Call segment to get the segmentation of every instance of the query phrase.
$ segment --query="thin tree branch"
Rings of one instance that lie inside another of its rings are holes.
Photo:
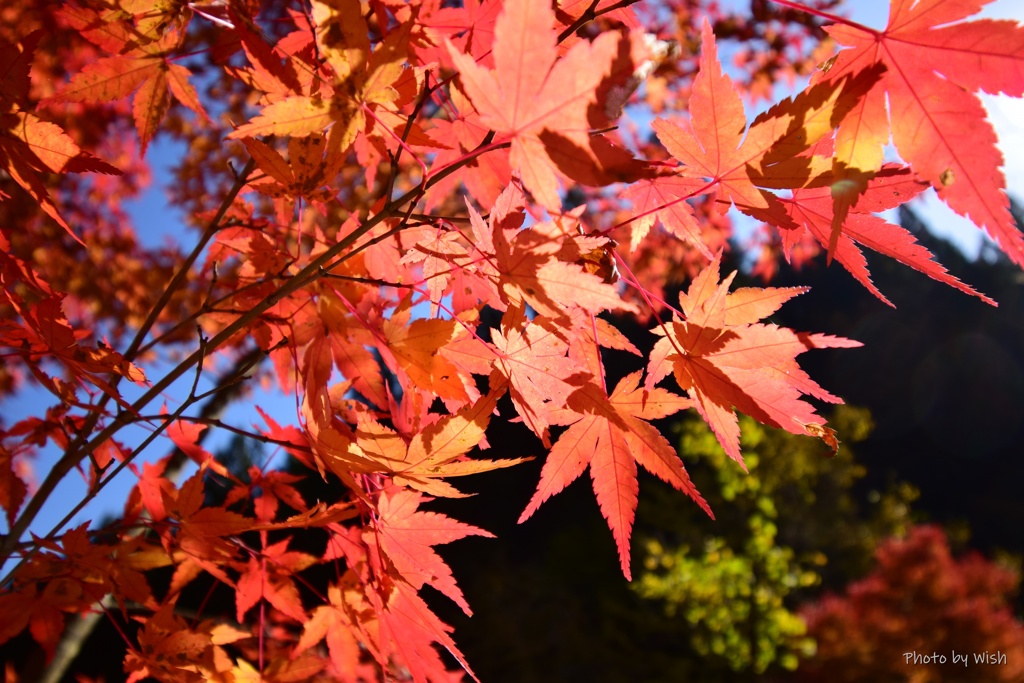
[[[72,619],[65,630],[52,659],[44,671],[35,679],[42,683],[59,683],[98,624],[105,611],[115,605],[113,597],[108,594],[96,605],[98,609]],[[266,357],[266,353],[256,347],[238,359],[232,369],[224,375],[211,397],[203,406],[197,418],[181,418],[236,431],[220,421],[230,403],[241,394],[243,383],[239,380],[251,375],[262,359]],[[188,457],[181,449],[176,446],[172,449],[164,474],[165,478],[176,483],[184,473]],[[195,443],[200,446],[214,430],[208,429],[199,434]],[[145,532],[146,526],[140,526],[129,535],[138,536]]]
[[[217,334],[210,338],[206,346],[207,351],[213,352],[258,319],[262,314],[293,293],[321,278],[325,267],[363,236],[385,220],[398,217],[407,204],[415,204],[430,187],[472,161],[477,155],[495,147],[482,143],[478,148],[439,171],[421,184],[388,203],[376,214],[359,227],[326,250],[291,278],[283,282],[281,287],[226,326]],[[14,523],[0,548],[0,565],[6,563],[39,512],[60,481],[85,457],[131,422],[125,410],[86,443],[73,444],[66,453],[53,467]],[[141,414],[144,408],[157,398],[186,372],[195,367],[205,353],[198,349],[173,368],[131,405],[132,414]],[[89,430],[82,430],[83,438],[87,438]]]

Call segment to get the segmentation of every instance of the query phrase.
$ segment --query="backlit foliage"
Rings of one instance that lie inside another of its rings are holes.
[[[837,446],[837,437],[810,401],[842,402],[801,370],[796,357],[812,349],[857,347],[853,340],[778,327],[769,318],[802,288],[736,289],[720,267],[732,230],[731,207],[772,227],[781,255],[798,261],[815,243],[882,299],[869,277],[861,247],[868,247],[993,304],[946,272],[908,232],[875,216],[933,186],[948,204],[989,232],[1016,264],[1024,264],[1024,242],[1010,220],[996,141],[973,90],[1022,95],[1021,28],[1012,22],[966,21],[984,2],[896,0],[886,30],[868,29],[834,15],[833,3],[753,2],[751,18],[696,0],[609,1],[485,0],[317,0],[261,3],[257,0],[97,0],[83,3],[10,0],[0,8],[0,344],[0,389],[9,405],[45,394],[45,405],[0,432],[0,502],[7,528],[0,544],[0,643],[18,637],[38,643],[48,661],[67,648],[69,619],[102,609],[125,641],[128,681],[453,680],[473,671],[424,595],[428,585],[469,614],[471,608],[435,547],[488,531],[428,509],[432,498],[468,495],[463,476],[517,466],[524,457],[487,457],[491,422],[516,420],[547,453],[535,495],[523,504],[522,519],[587,471],[628,579],[640,466],[708,509],[682,462],[651,421],[694,408],[730,457],[742,465],[737,410],[766,425]],[[40,511],[67,477],[85,480],[83,499],[65,501],[69,520],[120,473],[135,483],[118,521],[103,529],[43,527]],[[293,458],[304,474],[256,471],[239,478],[214,461],[201,443],[215,430],[240,431]],[[234,595],[236,624],[185,612],[178,600],[204,580]],[[287,398],[288,413],[257,408],[247,425],[222,423],[221,408],[256,383]],[[128,202],[170,163],[169,212],[132,213]],[[810,85],[748,121],[742,98],[774,101],[773,84],[810,75]],[[610,349],[636,355],[634,371],[609,379],[605,359]],[[646,320],[649,344],[639,349],[616,325]],[[330,495],[311,501],[299,490],[304,477],[327,481]],[[300,551],[292,536],[318,529],[322,554]],[[738,41],[735,65],[724,68],[718,52],[727,41]],[[217,504],[205,494],[214,473],[227,492]],[[904,162],[883,163],[882,149],[891,137]],[[157,235],[156,218],[177,221],[171,235]],[[326,591],[306,577],[330,572]]]

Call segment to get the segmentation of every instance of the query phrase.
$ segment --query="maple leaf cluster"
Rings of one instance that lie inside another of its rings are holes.
[[[838,448],[837,436],[806,398],[839,403],[796,363],[806,350],[860,345],[830,334],[795,331],[764,321],[805,288],[730,288],[735,274],[721,273],[734,209],[770,227],[774,249],[788,260],[820,248],[887,304],[869,277],[863,246],[994,304],[947,272],[909,232],[876,216],[933,187],[949,205],[988,231],[1018,265],[1024,265],[1024,242],[1010,220],[995,138],[971,89],[1022,95],[1021,28],[1012,22],[966,21],[984,3],[896,0],[886,30],[872,30],[788,0],[744,22],[694,1],[610,2],[320,0],[265,8],[254,2],[109,0],[82,6],[14,2],[0,31],[0,252],[3,362],[0,386],[9,400],[31,382],[53,395],[51,408],[0,430],[0,503],[8,527],[0,545],[0,645],[26,630],[51,659],[65,637],[68,617],[102,610],[123,628],[129,681],[457,680],[472,670],[422,593],[428,585],[470,615],[470,606],[435,546],[490,532],[425,508],[433,498],[469,496],[459,477],[518,466],[535,450],[487,458],[491,420],[518,422],[547,450],[533,498],[523,502],[520,523],[587,470],[628,580],[640,465],[711,513],[673,447],[652,422],[692,408],[709,424],[726,454],[742,465],[736,412]],[[145,153],[164,138],[180,153],[171,200],[198,234],[190,251],[146,247],[124,204],[149,180]],[[124,470],[137,479],[119,522],[101,530],[38,528],[39,511],[65,477],[82,473],[90,502]],[[244,434],[290,455],[290,469],[228,469],[201,445],[215,429]],[[292,398],[293,423],[258,407],[261,421],[246,428],[221,421],[223,404],[243,394],[249,378]],[[234,621],[186,617],[178,602],[200,580],[226,586],[235,596]],[[747,121],[743,97],[766,98],[774,81],[814,70],[809,87]],[[770,42],[762,59],[739,53],[745,76],[727,76],[717,54],[721,38]],[[638,346],[615,323],[645,320],[650,332]],[[829,46],[811,50],[826,32],[846,49],[814,71]],[[632,372],[609,372],[609,350],[637,357]],[[33,482],[32,466],[46,449],[60,449],[56,463]],[[630,110],[666,114],[639,133]],[[304,484],[327,481],[330,499],[312,501]],[[163,438],[172,451],[161,459],[139,457]],[[890,136],[902,161],[883,163]],[[310,537],[324,549],[320,555],[301,549]],[[132,426],[145,426],[148,436],[131,442]],[[187,396],[172,395],[192,375]],[[185,463],[200,469],[182,482]]]

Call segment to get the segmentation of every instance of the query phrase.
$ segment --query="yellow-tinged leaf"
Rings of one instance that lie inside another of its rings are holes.
[[[63,172],[71,159],[79,155],[81,150],[67,134],[57,125],[43,121],[31,114],[24,112],[18,112],[12,115],[17,121],[6,132],[23,141],[35,156],[46,168],[55,173]]]
[[[145,547],[142,549],[118,556],[118,563],[126,568],[141,571],[146,571],[157,568],[171,565],[173,561],[172,557],[166,550],[161,547]]]
[[[330,103],[319,97],[293,96],[266,106],[257,116],[228,135],[229,139],[239,139],[253,136],[278,135],[304,136],[320,132],[335,120],[332,116]]]
[[[223,623],[212,627],[210,630],[211,642],[216,645],[222,645],[232,643],[245,638],[251,637],[251,633],[237,628],[229,624]]]
[[[382,328],[387,350],[393,355],[399,368],[407,374],[410,380],[420,388],[432,391],[441,399],[452,399],[465,402],[469,399],[458,368],[442,354],[441,349],[465,331],[456,320],[423,319],[408,322],[407,316],[394,316],[383,323]]]
[[[495,391],[455,414],[441,419],[415,435],[409,445],[407,462],[414,467],[441,465],[463,455],[480,442],[484,435],[491,413],[495,408],[498,395]]]
[[[497,400],[504,391],[503,387],[492,391],[478,401],[455,414],[442,418],[413,437],[406,456],[406,465],[396,470],[395,481],[430,494],[446,497],[460,497],[464,495],[447,483],[439,480],[446,477],[464,476],[513,466],[532,458],[519,458],[492,460],[480,460],[463,458],[468,451],[479,444],[483,438],[491,414],[495,408]]]
[[[367,102],[392,102],[399,98],[399,93],[394,86],[401,78],[406,71],[404,64],[406,60],[411,24],[406,23],[391,31],[385,39],[373,52],[366,61],[366,76],[362,86],[363,99]]]
[[[328,2],[312,0],[312,16],[316,29],[316,39],[319,50],[334,70],[338,81],[346,81],[363,73],[370,51],[369,29],[363,16],[362,8],[359,0],[332,0]]]

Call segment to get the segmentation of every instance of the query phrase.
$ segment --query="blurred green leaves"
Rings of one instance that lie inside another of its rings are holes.
[[[801,660],[814,656],[814,643],[796,609],[799,603],[817,596],[823,586],[838,587],[868,571],[875,546],[884,537],[903,534],[911,522],[910,504],[918,494],[912,486],[893,482],[881,491],[857,487],[867,473],[857,464],[850,444],[866,439],[873,426],[867,410],[839,406],[831,420],[846,443],[836,458],[827,458],[827,449],[819,442],[765,427],[749,419],[741,417],[742,449],[749,474],[727,457],[710,431],[700,420],[686,420],[679,425],[681,455],[694,481],[719,516],[717,521],[707,519],[696,507],[679,500],[667,488],[654,491],[652,505],[641,505],[641,529],[647,531],[640,543],[643,571],[633,585],[636,595],[662,603],[666,618],[683,622],[680,631],[696,655],[720,661],[721,669],[748,675],[796,668]]]

